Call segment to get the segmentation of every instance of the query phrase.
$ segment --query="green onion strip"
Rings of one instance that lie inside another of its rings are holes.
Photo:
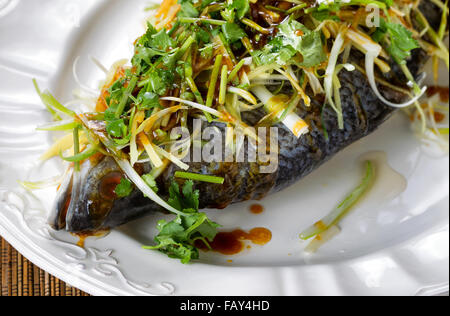
[[[305,230],[300,235],[301,240],[307,240],[313,237],[322,233],[327,230],[332,226],[338,223],[340,219],[346,215],[351,209],[364,195],[370,187],[373,181],[375,174],[373,163],[367,160],[366,165],[366,174],[361,183],[338,207],[325,217],[321,220]]]
[[[188,180],[191,180],[204,182],[216,184],[223,184],[225,180],[224,178],[215,176],[212,176],[200,174],[185,172],[184,172],[179,171],[175,172],[175,177]]]

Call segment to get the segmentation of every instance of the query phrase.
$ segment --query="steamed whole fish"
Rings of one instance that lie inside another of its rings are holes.
[[[312,102],[309,107],[302,101],[294,112],[308,124],[309,132],[299,137],[295,136],[290,129],[281,123],[277,123],[279,152],[277,170],[272,173],[260,173],[260,162],[188,162],[189,172],[225,178],[223,184],[195,182],[195,189],[200,190],[200,208],[214,208],[223,209],[231,204],[252,199],[259,200],[272,193],[280,191],[298,181],[322,165],[343,149],[377,129],[395,112],[395,108],[387,105],[375,94],[364,72],[365,55],[353,47],[346,62],[359,66],[353,71],[342,69],[339,74],[343,127],[339,129],[337,114],[331,106],[323,107],[326,100],[324,95],[315,95],[309,87],[306,91]],[[125,175],[112,157],[98,155],[81,163],[81,172],[77,173],[71,172],[59,190],[56,204],[49,220],[51,226],[59,230],[64,229],[70,232],[92,232],[113,228],[142,217],[152,212],[165,211],[162,207],[143,195],[136,187],[131,194],[119,199],[114,190]],[[401,103],[411,98],[393,86],[404,87],[408,80],[395,62],[391,61],[391,70],[386,74],[376,73],[392,86],[377,86],[385,98],[394,103]],[[421,69],[429,56],[424,50],[418,48],[413,50],[407,59],[410,72],[417,82],[421,80]],[[174,164],[170,164],[156,180],[159,188],[158,195],[167,200],[169,187],[175,173],[181,169]],[[441,10],[430,1],[423,1],[419,6],[433,28],[438,30]],[[255,126],[266,114],[263,109],[242,112],[242,121],[250,126]],[[88,124],[91,129],[101,134],[106,132],[104,122],[91,119]],[[203,127],[214,126],[225,135],[227,124],[219,122],[209,123],[203,120]],[[149,172],[152,168],[150,163],[137,163],[134,168],[141,174]],[[192,135],[192,120],[188,119],[188,127]],[[221,139],[222,151],[225,152],[225,140]]]

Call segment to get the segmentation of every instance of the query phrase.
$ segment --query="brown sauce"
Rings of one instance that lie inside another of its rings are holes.
[[[265,228],[253,228],[250,232],[246,232],[242,230],[238,229],[231,232],[222,232],[218,233],[214,241],[210,243],[211,250],[225,255],[234,255],[239,253],[243,251],[245,247],[244,241],[249,241],[257,245],[264,245],[271,241],[272,237],[271,231]],[[200,241],[196,245],[198,248],[207,251],[209,248]]]
[[[77,246],[81,247],[79,248],[84,248],[86,239],[90,236],[84,235],[77,235],[77,236],[79,239],[78,243],[77,241]]]
[[[254,204],[250,206],[250,212],[254,214],[260,214],[264,212],[264,207],[262,205],[258,204]]]
[[[284,10],[288,10],[293,7],[293,3],[292,3],[285,1],[280,1],[278,5],[276,6],[279,8]]]
[[[105,156],[101,153],[97,153],[95,154],[89,158],[88,158],[91,163],[91,164],[95,165],[99,163],[104,157]]]
[[[80,248],[84,248],[86,239],[90,237],[102,237],[106,236],[109,232],[109,230],[105,230],[103,231],[91,232],[75,233],[71,235],[75,236],[79,238],[79,240],[76,245],[80,247]]]
[[[110,200],[114,200],[118,197],[117,196],[115,192],[116,187],[119,185],[123,177],[123,175],[119,172],[114,172],[108,174],[102,178],[99,187],[99,191],[100,195],[103,199]]]
[[[304,32],[303,31],[299,29],[300,30],[296,30],[295,32],[295,35],[299,37],[304,35]]]
[[[434,111],[434,118],[436,122],[436,123],[440,123],[444,121],[445,117],[446,116],[442,113],[437,111]]]
[[[432,86],[427,89],[427,96],[430,97],[436,94],[439,94],[442,102],[448,102],[449,100],[449,89],[448,87],[436,86]]]

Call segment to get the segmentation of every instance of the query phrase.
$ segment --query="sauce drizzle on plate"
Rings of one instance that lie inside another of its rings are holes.
[[[257,245],[264,245],[270,242],[272,238],[272,232],[266,228],[259,228],[255,228],[249,231],[251,232],[246,232],[240,229],[235,230],[231,232],[222,232],[218,233],[213,242],[210,243],[211,250],[226,255],[234,255],[239,253],[243,251],[245,247],[244,241],[249,241]],[[197,247],[205,251],[209,250],[207,246],[202,242],[198,241],[196,244]]]
[[[264,207],[262,205],[258,204],[254,204],[250,206],[250,212],[254,214],[260,214],[264,212]]]

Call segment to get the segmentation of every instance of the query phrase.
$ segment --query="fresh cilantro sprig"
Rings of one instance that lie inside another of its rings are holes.
[[[243,29],[242,30],[238,24],[229,22],[223,25],[222,26],[222,30],[224,35],[228,42],[228,43],[232,43],[239,40],[247,35],[246,34]]]
[[[401,24],[393,23],[389,22],[382,18],[380,20],[380,26],[371,37],[377,42],[385,44],[386,49],[390,55],[398,64],[402,65],[406,63],[406,59],[410,56],[413,49],[419,48],[418,42],[413,38],[412,33]]]
[[[180,2],[181,8],[179,13],[178,14],[179,17],[192,17],[196,18],[198,17],[200,13],[199,12],[191,2],[186,0],[184,0]]]
[[[228,7],[228,9],[232,10],[234,9],[235,10],[237,19],[242,19],[247,13],[250,9],[250,4],[249,0],[232,0]]]
[[[147,185],[156,193],[157,193],[159,189],[158,188],[157,184],[154,177],[150,174],[146,174],[142,176],[142,178]]]
[[[279,31],[274,39],[261,50],[255,52],[254,56],[256,61],[260,65],[273,63],[275,62],[280,65],[284,65],[291,60],[298,52],[302,57],[302,61],[299,66],[312,67],[321,63],[327,58],[324,50],[320,32],[318,31],[312,31],[299,22],[294,20],[290,21],[286,20],[278,26]]]
[[[171,258],[179,259],[184,264],[199,258],[199,252],[195,244],[196,240],[200,240],[207,245],[212,242],[217,234],[217,229],[220,225],[210,220],[206,214],[198,211],[199,207],[199,190],[193,190],[193,181],[187,181],[181,190],[177,183],[174,180],[169,190],[170,197],[168,203],[175,208],[183,212],[183,215],[179,215],[173,220],[169,222],[163,220],[159,221],[157,227],[159,233],[155,238],[156,246],[144,246],[143,249],[153,250],[157,250],[167,255]]]
[[[119,184],[116,186],[115,191],[114,191],[117,196],[117,197],[122,198],[129,196],[132,192],[134,188],[133,189],[133,184],[128,180],[126,178],[122,178]]]
[[[133,192],[134,188],[134,186],[132,182],[125,178],[121,178],[121,180],[119,184],[115,188],[114,192],[118,198],[123,198],[127,197]],[[151,174],[146,174],[142,176],[142,178],[147,185],[155,192],[157,193],[158,191],[158,187],[156,182],[154,178]]]

